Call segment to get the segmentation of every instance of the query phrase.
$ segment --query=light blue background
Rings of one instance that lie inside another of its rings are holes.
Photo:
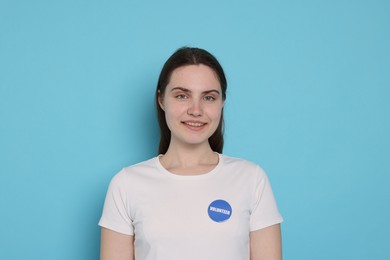
[[[175,49],[184,45],[203,47],[215,54],[225,68],[229,83],[226,107],[226,154],[248,159],[260,164],[269,174],[283,217],[283,251],[285,259],[316,260],[343,259],[390,259],[389,246],[390,118],[390,2],[377,0],[357,1],[348,0],[250,1],[59,1],[1,1],[0,6],[0,239],[0,259],[99,259],[99,230],[98,225],[107,186],[112,176],[123,167],[154,156],[157,148],[158,131],[154,115],[153,93],[162,64]]]

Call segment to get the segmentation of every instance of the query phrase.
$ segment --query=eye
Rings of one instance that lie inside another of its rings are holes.
[[[176,95],[175,98],[179,100],[184,100],[188,98],[187,96],[183,94],[178,94],[180,95]]]
[[[212,96],[206,96],[203,98],[207,101],[210,101],[211,102],[215,100],[216,99]]]

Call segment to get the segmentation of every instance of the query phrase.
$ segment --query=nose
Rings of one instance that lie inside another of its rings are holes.
[[[197,117],[202,116],[203,112],[201,101],[197,100],[193,100],[189,105],[187,112],[187,114],[193,116],[193,117]]]

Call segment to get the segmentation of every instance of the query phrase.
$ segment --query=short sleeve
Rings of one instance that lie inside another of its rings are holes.
[[[258,177],[255,190],[250,218],[250,231],[254,231],[260,229],[276,224],[280,223],[284,220],[278,210],[276,202],[273,194],[272,189],[267,176],[265,172],[259,167],[257,167]]]
[[[113,178],[109,186],[106,196],[104,204],[102,216],[99,222],[100,226],[123,234],[130,235],[134,235],[134,229],[133,227],[129,209],[128,200],[125,190],[123,187],[124,169]]]

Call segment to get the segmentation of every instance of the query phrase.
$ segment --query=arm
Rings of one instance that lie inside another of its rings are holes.
[[[281,239],[281,234],[280,223],[272,226],[251,232],[250,233],[250,260],[282,260]]]
[[[100,260],[134,260],[134,236],[127,235],[116,232],[105,228],[101,228],[101,243],[100,256]]]

